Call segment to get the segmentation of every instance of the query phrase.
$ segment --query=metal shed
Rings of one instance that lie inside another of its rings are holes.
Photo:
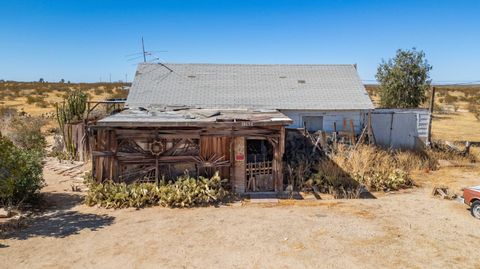
[[[423,147],[427,138],[429,125],[430,113],[427,109],[375,109],[372,113],[371,120],[372,127],[375,138],[377,144],[385,147],[394,148],[403,148],[414,149],[419,147]]]

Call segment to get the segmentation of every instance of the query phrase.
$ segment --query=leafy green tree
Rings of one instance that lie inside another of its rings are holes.
[[[414,48],[411,50],[397,50],[396,56],[388,61],[382,60],[377,70],[376,78],[380,83],[380,88],[379,93],[381,106],[391,108],[412,108],[419,107],[427,98],[426,93],[430,87],[431,81],[429,77],[429,72],[432,68],[425,58],[425,53]]]

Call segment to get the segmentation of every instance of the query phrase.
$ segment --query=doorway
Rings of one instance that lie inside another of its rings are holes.
[[[246,174],[246,192],[271,192],[275,190],[273,164],[273,146],[267,139],[247,139],[246,142],[247,153]]]

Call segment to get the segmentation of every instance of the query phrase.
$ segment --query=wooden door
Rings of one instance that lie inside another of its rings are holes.
[[[224,161],[230,161],[230,149],[231,141],[230,137],[215,137],[205,136],[200,138],[200,156],[204,159],[213,161],[217,160]],[[216,167],[206,167],[203,172],[209,175],[218,170],[222,178],[230,178],[230,164]]]

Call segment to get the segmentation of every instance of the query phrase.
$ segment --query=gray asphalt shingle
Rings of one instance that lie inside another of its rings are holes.
[[[174,72],[170,71],[162,65],[154,63],[139,64],[127,101],[128,107],[146,107],[150,105],[171,106],[196,106],[204,108],[253,108],[286,109],[351,110],[358,109],[372,109],[373,105],[353,65],[261,65],[239,64],[178,64],[166,63]]]

